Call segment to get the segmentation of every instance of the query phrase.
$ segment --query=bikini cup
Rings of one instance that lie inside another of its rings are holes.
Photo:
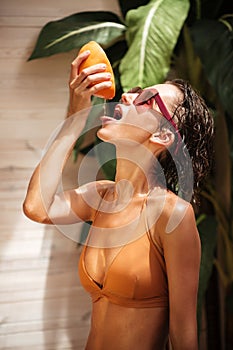
[[[86,269],[85,262],[85,255],[87,246],[85,245],[81,254],[79,264],[79,272],[80,280],[83,286],[91,295],[94,303],[101,298],[106,297],[110,302],[127,307],[149,307],[168,306],[168,289],[165,263],[161,247],[152,240],[148,227],[146,217],[146,201],[142,205],[141,218],[138,224],[144,226],[143,234],[133,241],[122,246],[115,256],[106,272],[103,285],[101,285],[91,277]]]

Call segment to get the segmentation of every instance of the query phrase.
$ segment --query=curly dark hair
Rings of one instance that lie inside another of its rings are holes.
[[[200,188],[207,176],[212,166],[213,156],[213,147],[214,121],[212,116],[203,99],[198,92],[193,89],[189,82],[179,79],[175,79],[165,82],[175,86],[181,90],[184,96],[182,101],[178,101],[177,105],[173,113],[173,117],[177,122],[180,135],[182,139],[182,143],[177,156],[174,150],[176,146],[175,142],[172,149],[166,152],[166,158],[162,153],[158,158],[164,174],[167,188],[182,197],[191,201],[197,205],[199,202],[199,196]],[[176,142],[178,138],[176,134]],[[192,181],[192,186],[189,185]]]

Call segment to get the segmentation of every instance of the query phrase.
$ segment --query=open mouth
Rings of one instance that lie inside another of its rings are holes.
[[[117,104],[114,110],[113,118],[116,120],[120,120],[122,117],[122,112],[121,108],[119,104]]]
[[[117,104],[114,109],[111,114],[111,116],[105,115],[100,117],[100,121],[101,120],[103,125],[105,125],[113,122],[122,119],[123,115],[123,112],[121,108],[120,104]]]

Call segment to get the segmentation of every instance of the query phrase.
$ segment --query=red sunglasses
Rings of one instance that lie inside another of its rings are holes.
[[[173,120],[163,101],[160,96],[158,90],[154,88],[143,89],[139,87],[135,87],[128,91],[128,93],[138,93],[138,95],[132,103],[136,106],[142,106],[146,104],[149,105],[151,104],[151,101],[155,100],[158,106],[161,113],[165,118],[174,128],[178,136],[178,142],[175,153],[177,153],[181,140],[181,136],[179,132],[178,128],[176,124]]]

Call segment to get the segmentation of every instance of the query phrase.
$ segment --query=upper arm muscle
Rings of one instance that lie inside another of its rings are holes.
[[[76,189],[63,192],[55,195],[54,200],[48,212],[48,217],[49,223],[58,224],[71,224],[84,221],[92,221],[102,199],[103,194],[106,189],[106,182],[100,181],[86,184]]]
[[[196,321],[196,303],[199,277],[200,257],[200,241],[198,232],[196,226],[195,218],[191,204],[185,210],[185,214],[177,227],[172,231],[168,233],[164,232],[162,238],[168,278],[169,292],[170,316],[170,328],[177,336],[178,329],[185,334],[186,331],[195,333]]]

